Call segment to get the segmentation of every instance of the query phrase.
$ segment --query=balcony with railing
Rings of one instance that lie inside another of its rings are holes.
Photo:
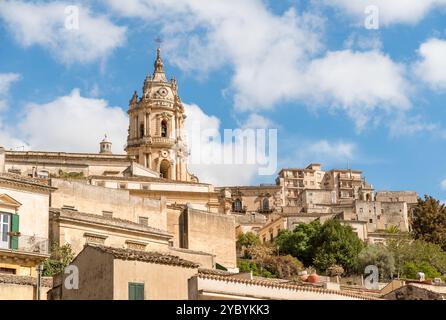
[[[175,139],[170,138],[166,137],[152,137],[152,144],[156,145],[171,146],[175,144]]]
[[[145,137],[133,138],[129,139],[127,145],[126,143],[125,148],[135,146],[142,145],[140,144],[147,145],[154,145],[164,147],[170,147],[174,145],[176,141],[175,139],[167,137],[155,137],[143,136]]]
[[[9,232],[5,233],[0,233],[0,253],[8,252],[9,253],[15,253],[19,254],[22,253],[36,255],[49,255],[49,243],[48,239],[40,237],[35,236],[23,235],[18,232]]]

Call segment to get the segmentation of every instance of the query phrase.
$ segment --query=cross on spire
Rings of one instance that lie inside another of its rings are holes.
[[[157,43],[157,47],[160,48],[163,41],[161,37],[160,39],[159,35],[158,37],[156,37],[154,41]]]
[[[160,52],[160,46],[162,42],[162,38],[158,37],[154,41],[158,44],[157,51],[157,56],[154,65],[154,71],[152,79],[156,81],[158,81],[167,82],[166,77],[164,71],[164,67]]]

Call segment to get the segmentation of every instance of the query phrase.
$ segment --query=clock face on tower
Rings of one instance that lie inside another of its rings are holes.
[[[157,93],[162,97],[164,97],[168,94],[168,90],[165,88],[163,87],[159,89]]]

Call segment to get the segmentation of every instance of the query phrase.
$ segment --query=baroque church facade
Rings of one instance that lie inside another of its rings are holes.
[[[165,74],[163,62],[158,47],[153,74],[146,77],[142,90],[142,96],[138,98],[138,93],[135,91],[129,103],[128,113],[129,117],[129,126],[126,150],[128,154],[135,157],[135,161],[143,166],[159,173],[162,178],[181,181],[197,181],[197,178],[190,174],[187,169],[187,159],[188,151],[183,131],[186,117],[184,107],[178,94],[178,89],[175,77],[168,81]]]

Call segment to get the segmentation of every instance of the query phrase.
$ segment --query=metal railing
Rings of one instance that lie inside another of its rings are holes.
[[[12,250],[20,252],[34,253],[39,254],[49,254],[49,241],[48,239],[35,236],[23,235],[19,233],[9,232],[7,233],[0,233],[0,249]]]

